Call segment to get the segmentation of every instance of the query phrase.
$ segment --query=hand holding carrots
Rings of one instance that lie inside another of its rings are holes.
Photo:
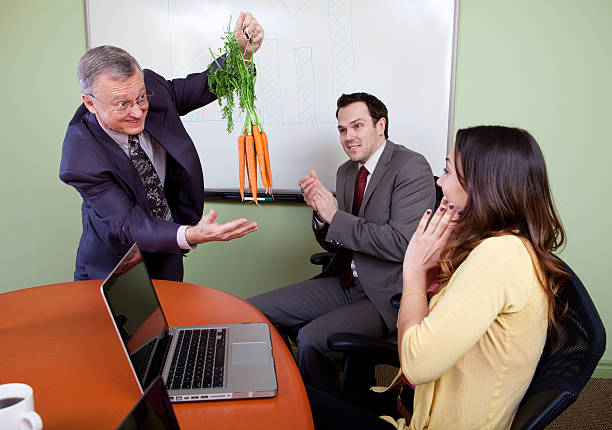
[[[242,11],[236,23],[234,31],[235,37],[239,44],[243,53],[245,60],[250,61],[254,53],[258,50],[262,43],[264,38],[264,30],[251,13]]]
[[[210,210],[209,213],[203,216],[197,225],[188,227],[185,232],[186,239],[190,245],[194,245],[212,241],[227,241],[241,237],[258,229],[257,222],[249,222],[244,218],[237,219],[223,224],[216,223],[217,213],[215,210]]]
[[[327,223],[331,223],[332,218],[338,210],[338,204],[336,199],[331,192],[324,187],[315,171],[311,169],[310,176],[303,176],[298,182],[306,203],[317,212],[319,218]]]

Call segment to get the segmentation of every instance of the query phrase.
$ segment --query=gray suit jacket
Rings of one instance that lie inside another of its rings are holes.
[[[360,282],[369,299],[373,302],[391,332],[396,331],[397,311],[389,303],[393,295],[402,291],[402,264],[406,248],[423,214],[428,208],[435,209],[435,187],[432,171],[426,159],[420,154],[387,140],[387,144],[369,181],[358,216],[351,214],[358,163],[349,160],[340,166],[337,172],[336,193],[339,209],[330,223],[319,229],[313,219],[315,236],[324,249],[335,252],[335,256],[319,277],[339,275],[352,254]]]

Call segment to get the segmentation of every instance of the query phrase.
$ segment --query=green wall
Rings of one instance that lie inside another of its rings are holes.
[[[0,16],[0,51],[1,55],[0,78],[2,85],[0,108],[1,154],[0,184],[2,197],[0,230],[1,234],[0,260],[2,269],[0,292],[43,284],[70,280],[75,251],[80,233],[80,202],[75,192],[62,185],[58,178],[61,145],[67,124],[78,104],[80,94],[76,78],[76,62],[85,49],[85,35],[83,2],[78,0],[66,1],[3,1]]]
[[[462,0],[460,10],[455,111],[455,128],[485,123],[519,126],[531,131],[542,147],[547,160],[554,196],[568,233],[568,245],[561,255],[583,279],[608,329],[612,333],[612,292],[607,283],[608,245],[612,240],[607,216],[612,207],[605,195],[611,184],[606,165],[612,158],[608,126],[612,113],[612,87],[610,83],[612,32],[612,3],[607,0],[572,1],[568,0]],[[4,2],[0,18],[3,100],[0,104],[3,135],[1,149],[3,164],[0,175],[2,211],[0,259],[3,273],[0,292],[72,279],[73,262],[80,233],[80,197],[57,179],[63,137],[67,123],[80,101],[75,74],[76,63],[86,47],[83,0],[27,0],[19,2]],[[259,231],[241,240],[202,245],[186,259],[186,281],[215,287],[245,297],[311,276],[319,270],[307,262],[311,253],[319,250],[310,231],[310,209],[300,204],[268,204],[257,207],[235,203],[206,202],[206,209],[216,208],[222,222],[243,216],[259,222]],[[612,351],[606,352],[596,374],[612,377]]]
[[[462,0],[460,4],[455,111],[455,129],[478,124],[503,124],[522,127],[531,132],[542,147],[546,160],[556,204],[566,229],[568,239],[566,248],[560,255],[580,277],[590,293],[610,336],[612,332],[612,291],[608,277],[612,238],[608,214],[612,209],[610,199],[605,197],[611,185],[609,169],[612,153],[609,127],[612,116],[612,86],[610,78],[612,67],[612,2],[605,0],[574,1],[570,0]],[[608,340],[608,347],[597,375],[612,377],[612,351]]]

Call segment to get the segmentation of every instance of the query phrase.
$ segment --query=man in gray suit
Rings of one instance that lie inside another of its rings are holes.
[[[313,208],[313,228],[316,238],[325,250],[335,252],[333,259],[321,274],[312,279],[294,284],[247,299],[267,316],[282,335],[298,333],[295,340],[298,347],[298,366],[305,383],[327,391],[336,390],[338,381],[338,361],[341,357],[327,348],[328,335],[337,332],[349,332],[384,338],[396,331],[397,311],[390,304],[391,296],[402,291],[402,262],[408,243],[424,212],[435,205],[435,186],[430,166],[423,156],[388,140],[388,114],[385,105],[374,96],[365,93],[343,94],[338,100],[336,114],[342,147],[350,159],[338,168],[336,184],[336,197],[323,186],[314,170],[299,181],[305,202]]]

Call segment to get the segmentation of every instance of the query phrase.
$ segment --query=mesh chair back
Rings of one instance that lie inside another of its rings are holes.
[[[571,279],[562,288],[556,301],[557,310],[562,310],[568,303],[568,313],[559,323],[559,331],[557,336],[549,336],[532,381],[519,407],[512,426],[512,430],[540,429],[545,427],[575,400],[590,378],[605,349],[605,330],[597,311],[584,286],[575,273],[564,262],[564,269],[571,275]]]

